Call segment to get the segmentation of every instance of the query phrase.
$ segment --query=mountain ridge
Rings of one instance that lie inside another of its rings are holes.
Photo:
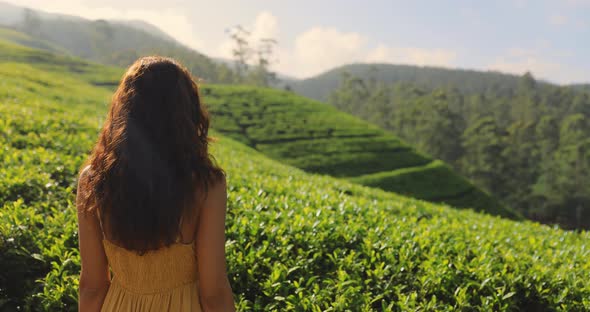
[[[24,33],[34,39],[27,42],[42,41],[71,55],[107,65],[127,66],[140,56],[157,54],[170,56],[178,59],[184,63],[194,75],[211,82],[230,82],[235,80],[234,73],[228,66],[214,61],[200,52],[188,47],[152,24],[142,21],[128,21],[97,19],[93,20],[80,17],[35,10],[0,2],[0,20],[0,24],[17,31]],[[38,43],[34,48],[43,48]]]
[[[336,67],[309,78],[293,81],[289,85],[295,92],[320,101],[326,101],[330,93],[338,87],[342,81],[342,77],[347,73],[366,80],[373,79],[378,83],[391,84],[398,82],[404,82],[414,84],[419,87],[434,89],[441,87],[453,87],[466,94],[483,93],[490,89],[500,89],[507,92],[516,88],[521,76],[497,71],[483,71],[474,69],[452,68],[383,63],[352,63]],[[543,84],[549,82],[538,81]]]

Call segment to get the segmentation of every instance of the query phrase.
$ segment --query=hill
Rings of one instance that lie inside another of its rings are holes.
[[[14,42],[36,48],[46,49],[37,42],[44,42],[52,52],[58,49],[71,55],[107,65],[122,66],[127,66],[140,56],[155,54],[171,56],[180,60],[196,75],[210,82],[230,82],[234,79],[232,70],[224,64],[216,62],[199,52],[189,48],[178,42],[157,27],[142,21],[124,21],[90,20],[79,17],[45,12],[0,2],[0,25],[25,34],[31,38],[25,41],[19,40]]]
[[[466,207],[514,218],[518,217],[463,178],[454,174],[448,166],[419,154],[398,139],[367,123],[342,113],[319,102],[314,102],[287,92],[249,87],[211,86],[203,90],[211,107],[214,117],[219,120],[215,128],[254,147],[272,157],[308,171],[353,179],[358,182],[426,200],[448,203],[461,208]],[[31,50],[0,42],[0,46],[6,51],[0,57],[8,61],[32,62],[43,68],[53,63],[68,67],[75,72],[89,74],[102,72],[93,65],[65,56],[55,57],[48,52]],[[114,87],[117,83],[115,79],[96,77],[91,83],[101,86]],[[115,68],[110,68],[109,74],[121,73]],[[424,185],[429,185],[438,190],[433,192]]]
[[[399,139],[375,126],[337,110],[331,106],[284,91],[243,86],[206,86],[202,91],[213,117],[214,129],[284,163],[315,173],[327,174],[406,195],[430,201],[445,202],[456,207],[468,208],[513,218],[519,217],[505,208],[487,194],[476,188],[467,180],[455,174],[449,166],[417,152]]]
[[[0,26],[0,38],[1,40],[14,43],[32,48],[45,50],[50,52],[54,52],[62,54],[67,54],[67,51],[51,43],[44,40],[32,37],[24,33],[20,32],[8,27]]]
[[[142,20],[106,20],[113,24],[121,24],[130,26],[143,31],[152,35],[168,41],[178,43],[178,41],[168,34],[157,27],[149,23]]]
[[[423,66],[384,64],[371,64],[360,63],[341,66],[330,70],[313,77],[297,81],[293,81],[288,84],[296,93],[322,101],[326,101],[330,93],[339,87],[343,79],[343,74],[348,73],[353,76],[366,80],[372,79],[385,84],[392,84],[398,82],[406,82],[422,88],[433,89],[441,87],[453,87],[466,94],[484,93],[491,89],[497,92],[508,92],[516,88],[519,80],[519,76],[492,71],[481,71],[461,69],[453,69]]]
[[[313,175],[269,159],[258,152],[217,133],[218,142],[213,144],[213,153],[228,174],[227,258],[230,281],[234,291],[238,310],[323,310],[454,311],[458,310],[507,311],[529,310],[546,311],[587,311],[590,307],[589,232],[568,232],[529,222],[517,222],[404,197],[325,176]],[[78,60],[59,57],[4,43],[0,51],[0,159],[0,281],[0,310],[75,311],[80,263],[74,203],[77,171],[95,141],[111,92],[107,84],[96,84],[97,79],[117,81],[118,74],[90,63],[84,68]]]
[[[414,151],[411,147],[376,127],[319,102],[312,101],[288,92],[244,86],[213,86],[204,88],[203,92],[207,95],[214,117],[218,119],[216,129],[253,147],[274,158],[308,171],[347,178],[359,183],[430,201],[444,202],[460,208],[470,208],[513,218],[519,217],[505,208],[490,196],[453,172],[449,166]],[[24,50],[20,53],[6,54],[5,58],[22,58],[30,53]],[[0,34],[14,33],[13,38],[18,32],[7,30]],[[39,52],[38,56],[48,57],[49,53]],[[28,35],[20,34],[27,40],[34,41]]]
[[[572,88],[583,91],[590,92],[590,84],[575,84],[570,86],[572,87]]]
[[[499,89],[471,94],[461,92],[458,86],[442,87],[431,89],[407,82],[400,82],[388,84],[350,75],[331,94],[328,103],[344,112],[352,114],[391,132],[421,151],[444,161],[479,187],[489,192],[505,204],[527,217],[544,223],[557,224],[566,228],[590,228],[590,101],[590,90],[584,90],[584,86],[558,86],[537,81],[532,75],[526,74],[519,78],[516,87],[507,93]]]

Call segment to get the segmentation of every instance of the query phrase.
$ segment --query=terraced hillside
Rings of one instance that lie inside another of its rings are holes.
[[[564,231],[529,222],[517,222],[404,197],[325,176],[313,175],[270,159],[239,143],[219,134],[213,153],[228,173],[227,259],[230,278],[239,311],[582,311],[590,311],[590,233]],[[90,65],[80,68],[79,61],[45,57],[29,58],[32,52],[3,44],[0,53],[30,53],[20,58],[2,56],[0,60],[0,220],[0,311],[76,311],[79,263],[74,202],[77,171],[95,141],[111,90],[96,83],[97,77],[108,78],[110,70]],[[88,73],[81,68],[93,68]]]
[[[518,217],[462,177],[454,173],[448,165],[419,153],[396,137],[375,126],[350,115],[341,112],[331,106],[283,91],[242,86],[208,86],[202,90],[204,97],[214,117],[213,127],[222,133],[248,145],[275,159],[310,172],[325,174],[347,179],[362,184],[430,201],[447,203],[457,207],[469,207],[477,210],[514,218]]]
[[[111,89],[116,87],[123,72],[121,68],[95,64],[60,54],[56,54],[49,51],[33,49],[13,42],[31,41],[30,45],[42,45],[44,42],[32,38],[24,34],[11,30],[0,27],[0,62],[7,63],[16,63],[33,65],[37,68],[47,71],[63,71],[64,67],[68,72],[68,77],[79,79],[83,79],[92,85],[106,87]]]
[[[443,202],[461,208],[468,208],[513,218],[519,217],[505,208],[491,197],[455,173],[445,164],[418,153],[411,147],[377,127],[322,103],[306,99],[288,92],[252,87],[211,85],[203,88],[203,95],[214,117],[213,128],[256,149],[273,158],[310,172],[326,174],[347,179],[363,184],[434,202]],[[78,77],[88,78],[91,84],[111,88],[115,86],[122,72],[120,68],[92,64],[64,56],[56,56],[50,52],[35,50],[0,41],[0,60],[30,63],[47,70],[65,66]]]

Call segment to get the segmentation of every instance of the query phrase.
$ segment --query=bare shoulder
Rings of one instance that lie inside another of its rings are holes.
[[[213,203],[218,203],[226,200],[227,194],[227,183],[226,179],[224,175],[221,175],[209,184],[205,201],[210,204]]]
[[[225,174],[219,174],[221,175],[217,176],[212,185],[212,189],[218,192],[223,191],[225,192],[227,188],[227,183],[226,179]]]
[[[227,184],[226,179],[224,175],[221,175],[209,183],[206,193],[203,199],[204,199],[203,203],[205,208],[213,206],[218,206],[224,203],[227,197]]]

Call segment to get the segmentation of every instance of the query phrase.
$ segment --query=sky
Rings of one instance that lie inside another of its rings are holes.
[[[498,71],[519,74],[529,71],[538,78],[561,84],[590,82],[590,0],[499,0],[495,1],[465,0],[416,0],[412,1],[382,0],[217,0],[211,1],[189,0],[3,0],[7,2],[50,12],[70,14],[91,19],[140,19],[155,25],[181,42],[211,57],[231,58],[232,42],[225,30],[239,24],[251,32],[250,41],[255,42],[262,38],[275,38],[278,42],[272,65],[274,71],[297,78],[306,78],[340,65],[356,62],[371,62],[436,66],[440,67]]]

